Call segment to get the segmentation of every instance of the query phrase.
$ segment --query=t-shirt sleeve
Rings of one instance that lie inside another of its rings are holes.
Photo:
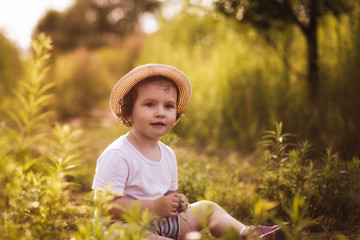
[[[125,184],[128,177],[129,171],[129,167],[126,158],[122,152],[117,150],[108,150],[103,153],[99,158],[97,163],[96,170],[93,182],[92,189],[103,191],[107,190],[114,194],[122,196],[124,195]]]

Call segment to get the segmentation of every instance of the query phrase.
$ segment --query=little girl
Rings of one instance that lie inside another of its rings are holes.
[[[117,196],[111,202],[123,207],[110,209],[110,213],[115,220],[122,220],[123,209],[134,206],[140,202],[141,210],[147,209],[153,214],[160,217],[164,221],[154,221],[149,230],[155,239],[185,239],[185,235],[191,231],[201,231],[204,221],[213,236],[220,237],[232,228],[236,230],[241,238],[246,239],[248,235],[259,237],[263,239],[283,239],[279,226],[246,226],[232,217],[222,208],[214,202],[206,201],[201,201],[191,204],[186,213],[184,208],[188,203],[186,196],[177,192],[178,186],[178,178],[176,157],[173,150],[158,140],[171,130],[181,115],[190,98],[191,92],[191,86],[187,77],[179,70],[171,66],[160,64],[147,64],[134,69],[122,77],[116,84],[111,94],[110,103],[112,112],[125,126],[132,127],[130,131],[116,140],[106,148],[97,161],[96,171],[92,187],[95,191],[104,191],[111,185],[111,191]]]

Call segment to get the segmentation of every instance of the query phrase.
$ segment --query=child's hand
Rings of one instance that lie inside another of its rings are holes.
[[[181,193],[174,192],[170,192],[164,195],[167,196],[174,196],[178,198],[179,206],[177,209],[178,213],[186,212],[189,207],[189,204],[187,199],[185,195]]]
[[[181,193],[173,192],[169,192],[164,196],[171,197],[176,197],[177,199],[178,204],[177,211],[176,213],[178,214],[179,213],[186,212],[189,207],[189,204],[187,199],[185,195]],[[173,216],[172,214],[171,216]]]
[[[179,213],[184,212],[186,212],[189,206],[188,200],[187,199],[185,195],[180,193],[176,193],[176,197],[177,196],[179,200],[179,204],[178,211]]]
[[[164,217],[173,216],[177,216],[178,212],[179,202],[179,200],[174,193],[170,195],[164,196],[154,200],[154,204],[153,209],[154,207],[154,213],[159,216]]]

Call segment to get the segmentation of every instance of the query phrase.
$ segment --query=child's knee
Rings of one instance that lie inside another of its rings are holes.
[[[219,205],[214,202],[207,200],[202,200],[197,202],[199,203],[203,206],[208,207],[216,207]]]
[[[190,204],[190,208],[194,209],[196,211],[195,209],[202,210],[200,211],[204,211],[208,214],[210,214],[215,210],[213,209],[219,208],[219,205],[211,201],[206,200],[203,200]]]

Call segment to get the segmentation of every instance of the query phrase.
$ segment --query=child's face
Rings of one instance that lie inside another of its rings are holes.
[[[138,96],[134,104],[131,117],[132,119],[132,130],[146,138],[151,139],[158,139],[170,131],[176,122],[177,96],[176,88],[173,84],[159,80],[160,81],[152,81],[138,87],[137,92]]]

